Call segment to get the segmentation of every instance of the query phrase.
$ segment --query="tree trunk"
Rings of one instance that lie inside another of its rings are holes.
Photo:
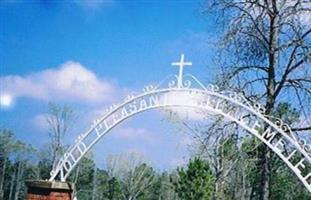
[[[14,200],[18,200],[20,192],[22,181],[23,180],[20,180],[23,175],[24,168],[22,162],[19,162],[18,167],[17,175],[16,180],[16,189],[14,197]]]
[[[92,200],[95,200],[96,199],[97,187],[96,189],[97,185],[97,168],[95,164],[94,168],[93,183],[92,198]]]
[[[278,65],[278,54],[276,50],[278,45],[278,37],[277,20],[276,9],[275,12],[271,14],[270,19],[269,42],[269,56],[268,63],[269,65],[267,74],[268,78],[267,85],[267,98],[265,107],[266,111],[266,115],[270,115],[272,112],[275,105],[275,99],[276,99],[275,95],[276,81],[275,72]],[[259,185],[260,186],[259,191],[259,200],[269,200],[270,192],[270,170],[269,163],[270,159],[269,155],[270,153],[269,148],[265,145],[263,145],[259,152],[260,160],[260,164],[259,164],[261,172],[260,175],[261,175]]]
[[[261,150],[260,151],[261,155],[260,156],[260,164],[261,168],[259,190],[259,199],[262,200],[269,200],[270,190],[270,180],[269,175],[270,171],[269,164],[269,158],[268,153],[269,155],[269,150],[267,146],[265,145],[263,145]]]
[[[4,155],[4,159],[2,169],[0,184],[0,199],[5,199],[3,198],[4,196],[4,190],[3,185],[4,187],[4,182],[6,170],[6,166],[7,160],[5,156]]]
[[[80,170],[80,165],[78,164],[77,166],[75,175],[73,180],[74,180],[73,182],[76,186],[77,184],[78,179],[80,172],[79,174]]]
[[[8,200],[11,200],[12,198],[14,188],[14,184],[16,175],[16,168],[14,168],[14,171],[11,179],[10,186],[9,196]]]

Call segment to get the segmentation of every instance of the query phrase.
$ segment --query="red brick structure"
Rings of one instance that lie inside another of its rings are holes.
[[[54,182],[44,181],[28,181],[26,182],[28,189],[28,193],[26,197],[26,200],[73,200],[73,196],[74,188],[72,184],[67,182],[60,182],[52,181]]]

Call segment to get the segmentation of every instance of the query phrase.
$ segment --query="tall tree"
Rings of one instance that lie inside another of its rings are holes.
[[[24,194],[23,190],[25,189],[25,181],[28,176],[29,178],[31,174],[25,174],[26,169],[29,165],[29,161],[34,153],[34,149],[31,146],[19,141],[17,141],[14,146],[15,146],[14,150],[15,166],[15,171],[14,180],[13,178],[11,179],[15,181],[14,184],[15,185],[14,198],[12,199],[16,200],[20,199]]]
[[[108,187],[107,191],[106,196],[109,200],[118,200],[122,199],[122,194],[120,181],[116,178],[115,177],[111,177],[108,181]]]
[[[220,51],[219,58],[219,62],[222,70],[218,78],[218,83],[224,88],[230,87],[240,92],[244,92],[248,98],[252,97],[264,103],[266,111],[265,115],[271,115],[274,111],[277,105],[282,101],[290,101],[295,109],[301,113],[300,121],[304,121],[305,126],[301,127],[292,127],[295,132],[311,130],[310,122],[311,86],[311,71],[310,67],[311,53],[310,49],[311,45],[311,32],[310,19],[311,5],[310,1],[298,0],[255,0],[251,1],[247,0],[214,0],[208,2],[208,11],[214,11],[218,13],[218,20],[223,20],[224,33],[219,42]],[[260,145],[258,148],[258,159],[257,168],[259,169],[260,175],[256,181],[258,198],[266,200],[271,196],[270,191],[270,171],[271,167],[270,158],[270,152],[266,146]]]
[[[76,116],[72,108],[66,105],[58,105],[53,103],[49,103],[49,111],[47,115],[46,116],[46,121],[48,125],[48,131],[50,139],[51,157],[52,166],[54,167],[56,164],[59,158],[62,154],[64,150],[63,141],[65,134],[67,134],[73,124],[74,120]]]
[[[211,171],[207,162],[197,157],[193,158],[188,164],[187,169],[181,168],[177,169],[177,180],[173,180],[174,188],[180,199],[185,200],[194,200],[198,199],[207,200],[211,199],[213,194],[214,188],[214,177]]]
[[[0,199],[4,199],[15,200],[24,198],[25,188],[26,188],[24,183],[26,179],[34,178],[36,174],[31,163],[34,163],[33,154],[35,154],[34,148],[30,145],[17,140],[12,132],[8,130],[0,130],[0,165],[2,169],[0,176],[1,184],[1,194]]]
[[[74,182],[76,186],[76,190],[77,198],[80,199],[84,200],[88,199],[92,199],[93,192],[94,180],[95,166],[96,166],[92,156],[93,155],[89,153],[86,157],[82,158],[77,167],[72,173],[68,180]]]
[[[13,148],[15,141],[15,140],[14,136],[12,132],[8,130],[0,130],[0,159],[1,167],[0,186],[0,199],[4,199],[4,187],[6,172],[7,168],[7,164],[9,160],[9,155],[10,157],[13,150]]]
[[[155,173],[152,167],[148,166],[147,164],[143,162],[143,156],[137,153],[133,152],[124,154],[110,156],[107,160],[108,166],[108,172],[110,176],[118,178],[121,182],[122,192],[123,198],[129,200],[134,200],[138,199],[151,187],[154,182]]]

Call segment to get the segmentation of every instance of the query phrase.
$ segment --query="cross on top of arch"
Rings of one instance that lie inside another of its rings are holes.
[[[185,62],[184,59],[184,54],[181,54],[181,57],[179,62],[172,62],[172,66],[178,66],[179,68],[179,72],[177,82],[178,80],[177,84],[178,88],[181,88],[182,87],[183,77],[183,67],[186,66],[191,66],[192,64],[192,62]]]

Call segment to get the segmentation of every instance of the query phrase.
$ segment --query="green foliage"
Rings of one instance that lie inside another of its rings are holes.
[[[189,161],[188,166],[179,168],[171,173],[166,172],[158,173],[150,166],[144,163],[137,164],[134,168],[125,170],[118,176],[112,176],[105,170],[98,168],[90,154],[81,160],[81,161],[72,173],[68,180],[76,184],[77,196],[79,200],[121,200],[125,199],[140,200],[155,200],[212,199],[232,200],[237,199],[236,191],[241,188],[243,184],[255,185],[257,179],[260,174],[256,165],[256,160],[252,160],[258,153],[257,148],[260,148],[260,141],[254,137],[244,137],[239,146],[236,138],[230,137],[225,140],[221,140],[222,146],[220,147],[218,156],[223,158],[222,163],[231,160],[236,156],[241,157],[236,167],[232,169],[231,173],[227,174],[222,185],[218,185],[222,188],[220,193],[216,193],[216,178],[213,174],[209,166],[208,162],[196,157]],[[13,132],[6,130],[0,130],[0,183],[2,182],[0,194],[2,199],[12,200],[16,198],[24,200],[26,191],[25,180],[34,179],[45,179],[49,178],[49,174],[52,164],[46,153],[40,153],[39,159],[34,159],[35,155],[39,155],[33,147],[16,139]],[[310,195],[297,178],[289,169],[275,154],[271,154],[271,170],[269,175],[271,184],[271,199],[298,200],[310,200]],[[278,113],[289,115],[291,109],[284,104],[279,107],[281,109],[276,109]],[[246,199],[257,199],[256,194],[254,189],[254,195]],[[295,117],[295,112],[291,112],[294,117],[290,117],[290,121],[294,121]],[[293,157],[294,160],[298,162],[302,157]],[[244,183],[240,178],[245,175]]]
[[[178,178],[173,184],[176,192],[179,198],[183,200],[199,200],[197,199],[206,200],[211,199],[214,189],[214,183],[215,179],[213,175],[207,162],[202,160],[196,156],[194,159],[190,160],[189,165],[188,163],[187,169],[182,168],[178,168],[177,171]]]
[[[122,199],[122,192],[120,183],[117,178],[113,177],[111,177],[108,181],[108,188],[106,196],[107,196],[107,199],[112,200]]]
[[[278,104],[273,114],[274,116],[282,119],[285,123],[289,124],[289,125],[299,121],[299,116],[300,116],[299,112],[288,103],[286,102],[282,102]]]
[[[309,193],[298,179],[294,174],[282,160],[275,154],[271,154],[271,162],[272,160],[271,167],[270,177],[271,187],[271,199],[299,199],[303,200],[310,199],[310,195]],[[295,156],[292,160],[295,164],[303,158],[299,155],[300,156]],[[310,165],[306,165],[306,171],[310,171],[311,170]]]
[[[146,163],[142,163],[137,166],[132,170],[130,170],[126,173],[128,174],[125,178],[122,183],[123,195],[124,195],[126,199],[144,199],[148,198],[148,191],[154,183],[154,179],[155,173],[152,167],[147,165]]]
[[[30,163],[33,161],[33,157],[31,155],[35,154],[34,148],[30,145],[24,143],[16,139],[12,131],[6,130],[0,130],[0,177],[0,199],[23,199],[26,189],[24,180],[29,179],[36,177],[34,166]]]
[[[112,176],[104,169],[98,169],[91,155],[84,157],[72,173],[68,180],[76,184],[77,196],[79,200],[123,200],[127,199],[138,200],[191,200],[218,199],[229,200],[238,199],[234,192],[242,186],[241,176],[245,175],[245,181],[250,184],[255,184],[257,179],[260,174],[256,165],[254,158],[258,152],[256,149],[260,142],[253,137],[245,137],[239,148],[236,144],[236,139],[232,137],[227,140],[222,141],[222,146],[219,150],[224,158],[223,163],[226,159],[230,160],[234,155],[243,154],[242,158],[236,167],[232,169],[232,173],[225,177],[221,195],[215,193],[216,179],[211,170],[207,162],[197,157],[189,161],[188,166],[179,168],[171,173],[166,172],[158,173],[150,166],[144,163],[136,165],[133,169],[122,172],[122,177]],[[38,153],[33,147],[16,139],[13,132],[6,130],[0,130],[0,184],[2,199],[11,200],[15,199],[15,195],[20,199],[24,199],[26,190],[25,180],[34,179],[47,179],[52,165],[47,153]],[[273,167],[270,173],[271,189],[271,199],[305,200],[310,199],[310,195],[295,176],[289,169],[275,154],[271,154],[271,165]],[[249,199],[257,199],[256,195],[252,195]],[[34,159],[37,155],[40,159]],[[296,157],[297,161],[302,158]]]
[[[40,161],[39,159],[38,165],[38,169],[39,177],[44,180],[49,178],[50,176],[50,172],[52,168],[52,162],[49,158],[45,157],[43,157]]]

